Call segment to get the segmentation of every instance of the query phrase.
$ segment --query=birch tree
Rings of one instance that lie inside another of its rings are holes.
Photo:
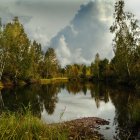
[[[3,73],[6,61],[6,55],[5,57],[6,51],[6,50],[3,45],[3,29],[1,21],[1,18],[0,21],[0,82],[3,74]]]
[[[136,49],[139,44],[139,32],[138,21],[132,13],[124,11],[124,5],[125,5],[123,0],[119,0],[121,1],[116,2],[115,7],[114,17],[114,21],[113,25],[110,28],[111,33],[114,33],[115,35],[113,42],[114,52],[115,56],[113,60],[114,62],[114,66],[118,76],[122,78],[130,78],[131,76],[131,71],[134,64],[134,54]]]

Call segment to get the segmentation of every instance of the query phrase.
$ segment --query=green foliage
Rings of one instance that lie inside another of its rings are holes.
[[[93,67],[94,77],[98,78],[99,80],[100,76],[99,69],[100,57],[98,53],[97,53],[95,57],[95,59]]]
[[[107,77],[109,76],[108,71],[109,73],[109,60],[107,59],[103,59],[105,60],[101,60],[99,64],[99,74],[102,78]]]
[[[84,65],[82,69],[83,76],[86,77],[87,71],[87,69],[85,65]]]
[[[91,63],[91,66],[90,66],[93,77],[99,80],[105,80],[110,78],[112,73],[111,70],[111,66],[108,59],[104,58],[106,59],[100,59],[100,57],[98,53],[97,53],[95,57],[95,59],[94,63]]]
[[[27,111],[24,115],[20,114],[12,113],[2,113],[0,117],[0,139],[3,140],[10,140],[8,139],[15,140],[20,140],[18,139],[29,140],[29,139],[31,140],[35,139],[40,140],[44,139],[47,140],[67,140],[68,138],[67,133],[68,133],[66,129],[65,131],[61,125],[51,125],[45,124],[40,120],[36,117],[33,116],[30,111]]]
[[[37,65],[38,65],[38,61],[40,61],[40,59],[38,53],[40,53],[41,49],[41,45],[36,43],[37,42],[33,42],[33,45],[31,42],[28,38],[26,33],[24,31],[23,25],[20,23],[17,17],[15,17],[12,22],[9,23],[2,27],[1,33],[0,44],[0,51],[2,55],[1,56],[0,69],[1,75],[1,77],[2,75],[4,80],[9,79],[17,83],[18,78],[19,79],[23,79],[23,80],[32,76],[32,72],[35,75],[32,69],[36,70],[37,68],[30,68],[33,67],[33,64],[35,60]],[[36,58],[32,58],[33,57],[34,57]],[[33,62],[32,59],[34,60]]]
[[[30,49],[29,56],[30,67],[29,68],[28,74],[31,78],[35,79],[40,77],[41,73],[40,70],[41,72],[41,64],[43,60],[43,53],[41,48],[41,44],[39,44],[35,41],[34,41]]]
[[[116,1],[115,7],[114,18],[114,22],[112,26],[110,28],[111,33],[114,33],[115,35],[113,42],[115,56],[112,61],[113,61],[112,65],[113,64],[116,75],[122,80],[124,81],[128,79],[133,79],[139,73],[140,73],[140,65],[139,67],[140,62],[139,45],[140,47],[139,36],[139,31],[138,20],[136,19],[135,18],[133,14],[129,12],[125,12],[124,9],[124,2],[125,1],[121,0],[117,2]]]
[[[140,122],[139,117],[140,119],[140,109],[139,111],[140,105],[140,100],[138,99],[134,101],[132,101],[134,102],[128,105],[128,106],[131,116],[132,120],[135,120],[136,122]]]
[[[48,48],[45,54],[44,61],[43,77],[44,78],[51,78],[56,76],[58,72],[59,68],[59,64],[56,56],[55,51],[53,48]]]
[[[54,49],[53,48],[49,48],[45,54],[44,56],[42,51],[41,44],[40,44],[35,41],[31,42],[28,37],[24,30],[23,26],[19,21],[17,17],[15,17],[12,22],[8,23],[4,26],[0,26],[0,79],[1,81],[1,77],[4,81],[12,81],[16,84],[17,84],[19,80],[24,80],[28,82],[34,81],[34,79],[39,79],[42,77],[53,77],[58,75],[59,66]]]
[[[72,64],[70,65],[66,65],[65,70],[65,75],[69,77],[69,78],[76,79],[81,79],[79,78],[86,79],[88,75],[89,77],[91,73],[90,66],[87,66],[83,64]]]
[[[3,34],[3,44],[6,49],[6,63],[4,71],[4,73],[8,73],[11,75],[9,75],[11,79],[15,80],[19,77],[21,77],[25,76],[26,72],[27,71],[29,67],[28,62],[27,55],[29,51],[29,48],[30,42],[26,34],[22,25],[18,20],[18,18],[16,18],[12,21],[14,22],[9,23],[4,27]]]
[[[118,78],[118,81],[123,81],[131,83],[133,85],[137,86],[137,83],[140,82],[140,41],[139,34],[140,32],[137,20],[132,13],[124,11],[124,2],[125,1],[121,0],[115,3],[114,22],[110,29],[110,30],[115,36],[113,40],[114,54],[115,54],[114,58],[110,62],[106,59],[101,59],[98,53],[96,54],[94,62],[89,66],[82,64],[74,64],[68,65],[64,68],[60,67],[54,48],[48,48],[44,55],[42,49],[41,45],[35,41],[31,42],[24,30],[23,25],[19,21],[18,17],[15,17],[12,22],[10,22],[3,26],[0,20],[0,80],[12,82],[16,84],[20,81],[33,82],[39,79],[46,78],[50,78],[48,79],[59,77],[68,77],[75,80],[80,79],[86,80],[90,80],[94,78],[98,80],[105,80],[111,78]]]

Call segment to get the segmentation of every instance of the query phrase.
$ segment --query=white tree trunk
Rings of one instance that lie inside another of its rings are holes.
[[[127,64],[127,68],[129,78],[131,74],[130,71],[128,61]]]
[[[2,77],[2,76],[5,65],[4,59],[4,55],[2,53],[0,61],[0,82]]]
[[[4,105],[3,98],[2,99],[1,89],[0,92],[0,109],[3,109]]]
[[[5,66],[7,55],[8,54],[3,51],[1,51],[0,54],[0,82],[1,80]]]

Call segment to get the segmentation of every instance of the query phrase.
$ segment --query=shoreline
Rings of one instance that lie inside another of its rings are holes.
[[[69,140],[79,139],[83,140],[84,139],[90,139],[94,140],[101,139],[103,140],[104,138],[104,136],[100,133],[99,132],[99,127],[102,125],[109,125],[109,121],[107,121],[103,119],[95,117],[84,117],[86,118],[75,119],[73,120],[60,123],[60,126],[61,124],[63,128],[64,126],[64,129],[68,128],[69,132]]]
[[[41,84],[48,84],[53,83],[64,82],[68,82],[69,80],[69,78],[65,77],[57,77],[59,78],[55,78],[45,79],[40,79],[39,82]]]
[[[47,121],[46,123],[36,116],[35,116],[28,110],[24,112],[26,113],[17,113],[3,112],[0,116],[0,122],[1,124],[0,129],[1,127],[0,135],[0,139],[8,139],[9,137],[12,139],[18,140],[19,139],[22,137],[24,139],[48,139],[71,140],[86,140],[84,139],[91,140],[98,140],[102,139],[103,140],[105,139],[103,135],[100,133],[98,128],[102,125],[107,125],[110,123],[109,122],[100,118],[94,117],[90,117],[82,118],[64,122],[58,123],[47,124]]]
[[[18,84],[14,84],[12,81],[6,82],[4,82],[0,81],[0,89],[9,87],[18,86],[30,85],[31,84],[38,83],[43,85],[48,84],[55,83],[64,82],[68,82],[69,80],[69,78],[65,77],[61,78],[63,77],[60,77],[56,78],[44,79],[32,80],[29,82],[27,82],[23,80],[20,80],[16,83]]]

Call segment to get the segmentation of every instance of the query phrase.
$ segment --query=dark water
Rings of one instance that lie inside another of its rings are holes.
[[[124,89],[116,87],[110,87],[100,84],[95,85],[90,83],[80,83],[77,82],[73,83],[64,83],[44,85],[35,85],[22,87],[18,87],[11,89],[2,89],[0,96],[0,104],[1,110],[9,110],[14,112],[19,110],[23,107],[28,107],[30,104],[32,112],[42,120],[48,123],[60,122],[79,118],[84,117],[99,117],[107,120],[111,123],[107,126],[100,127],[100,132],[104,135],[107,140],[119,139],[123,140],[130,139],[140,139],[140,94],[136,93],[132,90],[128,89]]]

